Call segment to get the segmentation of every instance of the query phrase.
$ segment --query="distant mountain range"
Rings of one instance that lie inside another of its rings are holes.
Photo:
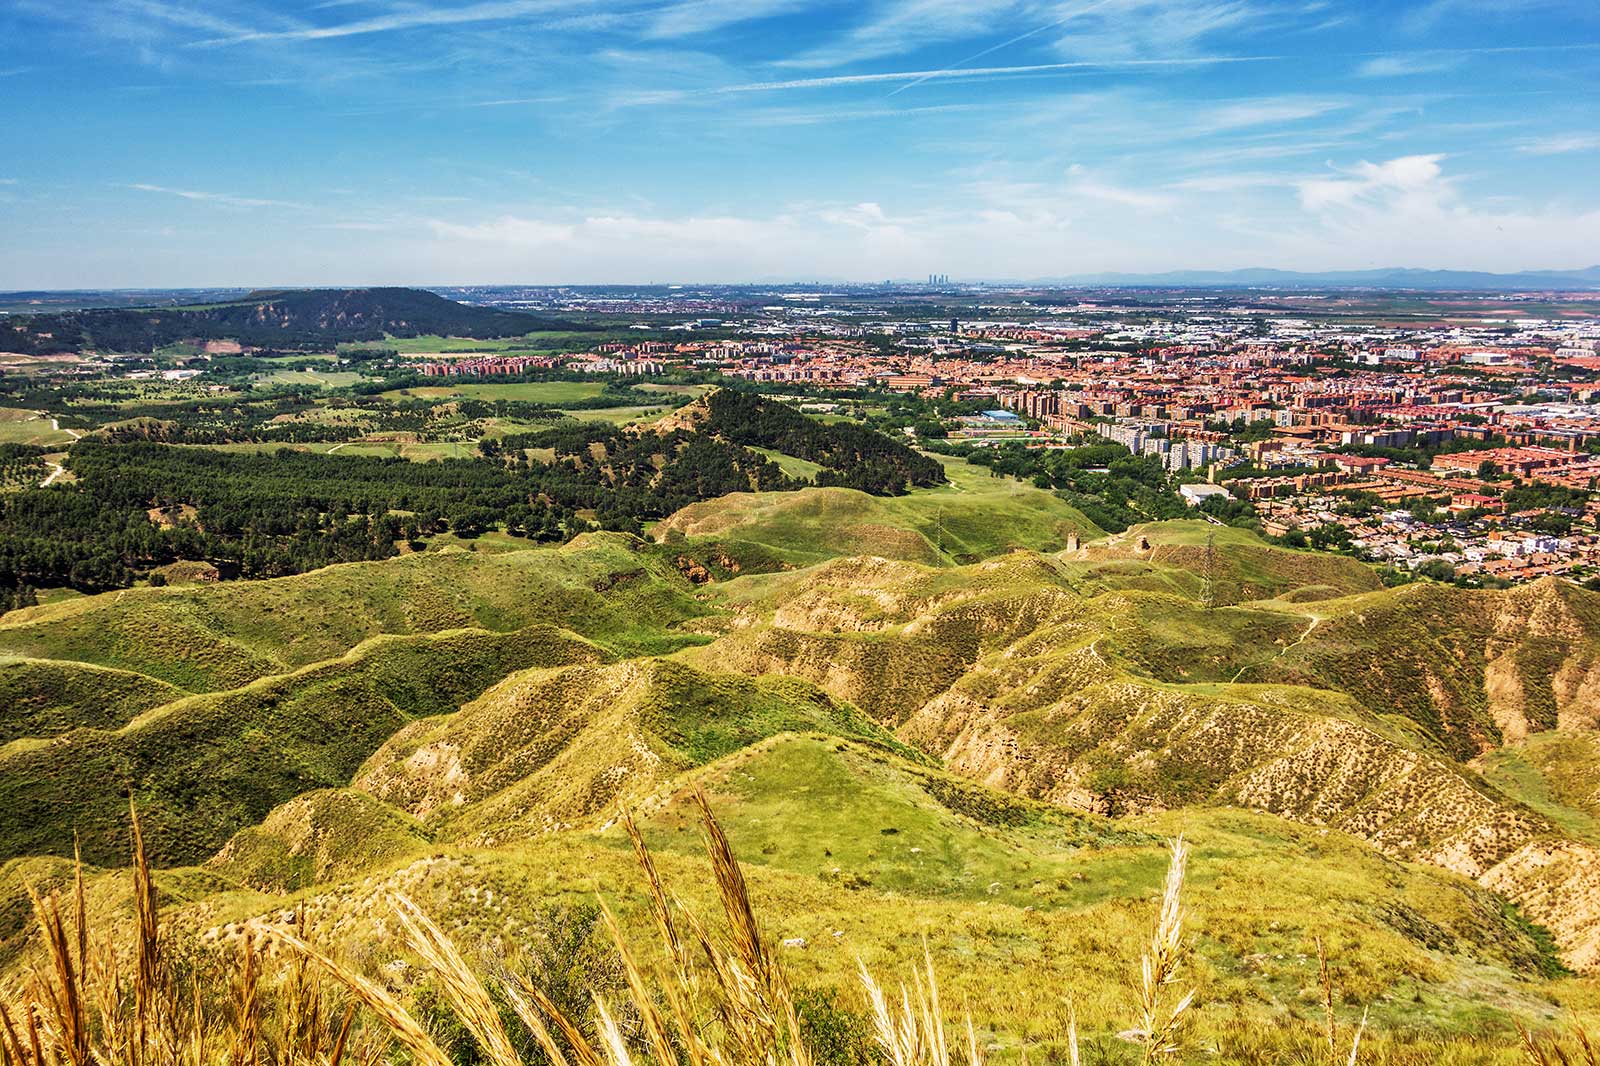
[[[1574,270],[1528,271],[1503,274],[1473,271],[1390,268],[1345,271],[1301,272],[1255,267],[1231,271],[1177,271],[1147,274],[1109,273],[1042,279],[1036,283],[1070,286],[1363,288],[1444,291],[1476,290],[1491,291],[1600,290],[1600,265]]]

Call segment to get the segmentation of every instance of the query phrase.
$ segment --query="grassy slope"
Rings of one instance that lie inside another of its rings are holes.
[[[1465,591],[1442,585],[1424,584],[1327,603],[1323,625],[1281,661],[1281,676],[1288,680],[1346,691],[1373,707],[1392,707],[1424,725],[1461,760],[1471,759],[1509,736],[1557,728],[1565,717],[1592,727],[1600,709],[1600,596],[1553,579],[1498,593]]]
[[[53,428],[51,419],[41,416],[39,412],[12,408],[0,408],[0,443],[12,443],[41,446],[68,445],[76,438],[63,430]]]
[[[53,737],[74,728],[117,728],[142,712],[185,695],[180,688],[140,674],[72,662],[0,657],[0,745],[24,737]]]
[[[690,542],[713,541],[736,558],[745,553],[776,554],[796,565],[807,565],[840,556],[866,555],[928,563],[971,562],[1017,548],[1049,552],[1062,550],[1073,533],[1084,539],[1104,535],[1089,519],[1054,495],[1008,479],[976,479],[963,474],[963,483],[886,499],[839,488],[809,489],[798,492],[736,494],[686,508],[660,523],[653,532],[658,540],[681,533]]]
[[[599,649],[548,625],[506,634],[461,630],[421,637],[380,637],[360,645],[344,658],[256,681],[240,689],[190,696],[151,711],[116,731],[80,728],[50,742],[17,742],[0,752],[0,855],[70,854],[75,831],[89,862],[115,862],[124,853],[129,796],[141,809],[152,861],[165,865],[203,860],[240,829],[260,821],[276,804],[309,790],[344,785],[366,757],[414,718],[447,713],[517,668],[598,658]]]
[[[31,657],[68,659],[141,672],[193,691],[223,689],[341,655],[360,641],[378,634],[421,634],[468,626],[504,631],[539,622],[559,623],[623,652],[648,651],[677,643],[663,635],[669,625],[703,612],[676,571],[624,535],[585,535],[562,549],[489,555],[463,552],[430,553],[375,563],[345,564],[289,578],[195,588],[135,589],[14,612],[0,619],[0,650]]]
[[[747,869],[757,910],[771,939],[802,938],[806,946],[781,950],[799,985],[845,988],[844,1004],[860,1010],[851,988],[859,959],[884,976],[906,973],[928,950],[940,972],[946,1002],[969,1004],[984,1037],[1012,1046],[1019,1037],[1059,1038],[1069,991],[1088,1040],[1113,1051],[1115,1031],[1127,1027],[1138,960],[1165,863],[1161,840],[1181,829],[1195,848],[1186,900],[1200,956],[1191,974],[1200,991],[1190,1039],[1201,1047],[1229,1037],[1238,1018],[1294,1025],[1316,996],[1315,936],[1328,943],[1347,1025],[1370,1003],[1378,1033],[1404,1028],[1412,1041],[1508,1033],[1510,1016],[1551,1018],[1554,994],[1581,1005],[1582,991],[1558,991],[1538,980],[1549,951],[1489,893],[1453,875],[1386,860],[1352,839],[1238,811],[1196,811],[1113,823],[1019,800],[838,737],[789,733],[737,751],[663,787],[647,801],[643,826],[670,888],[703,915],[714,906],[685,790],[704,786]],[[619,830],[556,833],[502,847],[412,846],[360,877],[303,895],[313,937],[379,963],[398,952],[383,894],[403,890],[441,920],[464,945],[523,935],[549,907],[580,906],[598,891],[619,911],[624,927],[641,932],[649,921],[639,874]],[[244,892],[206,895],[201,928],[284,907],[283,900]]]
[[[647,660],[618,664],[529,671],[510,677],[456,714],[421,722],[397,733],[357,774],[355,786],[416,816],[448,838],[479,841],[519,837],[608,816],[619,798],[633,797],[680,772],[715,759],[776,733],[806,729],[865,739],[905,752],[890,736],[848,705],[837,703],[803,682],[776,678],[757,681],[735,675],[706,673],[669,660]]]
[[[1123,534],[1061,556],[1019,552],[956,567],[956,554],[998,554],[1027,538],[1058,552],[1074,514],[1048,493],[967,476],[954,487],[863,503],[838,490],[702,504],[668,522],[695,543],[810,567],[688,588],[665,551],[605,536],[558,551],[439,555],[332,569],[281,583],[165,592],[148,600],[166,650],[100,632],[131,624],[133,594],[34,609],[0,626],[0,648],[68,650],[205,687],[334,657],[373,631],[432,632],[454,620],[504,630],[531,617],[554,618],[622,655],[680,650],[670,659],[537,669],[508,678],[462,711],[409,725],[329,666],[178,705],[228,708],[208,716],[157,711],[118,733],[64,738],[76,761],[48,760],[45,745],[15,743],[0,760],[19,759],[45,800],[0,828],[6,841],[57,815],[82,767],[121,781],[95,752],[126,758],[128,736],[168,728],[157,751],[197,753],[178,773],[138,775],[171,794],[150,820],[188,862],[204,854],[188,823],[216,816],[211,846],[251,821],[208,871],[172,870],[163,879],[214,921],[282,907],[277,898],[219,889],[238,881],[272,892],[339,883],[310,897],[319,934],[371,954],[381,891],[401,887],[473,936],[512,935],[541,906],[634,882],[617,833],[538,832],[600,820],[618,796],[640,799],[666,871],[692,901],[705,896],[681,802],[684,785],[705,785],[746,860],[771,934],[808,939],[791,958],[802,982],[848,985],[855,958],[903,969],[927,934],[952,996],[970,995],[981,1025],[1009,1036],[1057,1024],[1061,988],[1073,987],[1087,1028],[1099,1037],[1127,1023],[1128,988],[1163,862],[1156,838],[1182,829],[1196,844],[1194,907],[1205,1032],[1222,1045],[1231,1015],[1285,1019],[1302,1012],[1316,980],[1311,936],[1324,935],[1351,1003],[1373,1004],[1380,1029],[1470,1033],[1505,1026],[1506,1012],[1549,1018],[1552,995],[1591,1010],[1600,999],[1585,983],[1541,984],[1550,948],[1487,890],[1452,874],[1395,861],[1345,834],[1209,804],[1227,802],[1341,826],[1406,856],[1451,839],[1452,809],[1479,831],[1505,815],[1533,818],[1451,764],[1425,713],[1370,696],[1411,684],[1409,639],[1426,655],[1439,621],[1488,642],[1530,681],[1592,648],[1594,596],[1376,590],[1370,572],[1347,560],[1277,550],[1233,530],[1217,533],[1216,611],[1195,603],[1208,526],[1175,522],[1142,528],[1154,551]],[[1559,824],[1578,832],[1589,749],[1535,740],[1484,772]],[[1006,797],[902,758],[879,727],[797,679],[737,677],[725,671],[801,677],[946,755],[961,774],[1072,806],[1104,800],[1141,813],[1112,822]],[[183,790],[223,765],[246,767],[246,787],[292,801],[270,812]],[[1497,696],[1499,711],[1520,699],[1536,724],[1586,698],[1576,675]],[[392,736],[346,789],[303,791],[347,783],[367,739],[326,741],[372,705]],[[1481,682],[1464,635],[1435,661],[1468,692]],[[119,817],[103,802],[98,846],[113,860]],[[448,710],[468,696],[426,690],[415,705]],[[625,921],[641,920],[637,893],[622,894]],[[1359,644],[1363,669],[1329,667]],[[402,673],[422,685],[433,672],[420,660]],[[836,558],[865,548],[889,560]]]
[[[429,847],[430,835],[416,820],[366,794],[352,789],[326,789],[300,795],[272,811],[260,824],[241,830],[208,862],[207,867],[254,890],[272,893],[287,892],[358,876]]]
[[[1487,753],[1473,764],[1491,784],[1542,814],[1575,837],[1600,844],[1600,783],[1594,770],[1600,765],[1600,736],[1591,731],[1574,733],[1543,732],[1530,737],[1523,743]]]
[[[1298,557],[1237,534],[1218,544],[1218,571],[1248,574],[1258,592],[1254,602],[1211,610],[1170,590],[1150,591],[1147,576],[1183,569],[1122,536],[1052,560],[1021,553],[954,570],[850,559],[795,572],[740,578],[717,591],[736,617],[713,644],[681,653],[694,661],[801,676],[899,726],[899,734],[966,775],[1057,803],[1122,812],[1220,802],[1265,809],[1311,825],[1337,825],[1387,851],[1494,881],[1550,921],[1562,916],[1562,946],[1589,966],[1598,947],[1575,916],[1593,911],[1582,867],[1589,851],[1564,852],[1565,872],[1547,878],[1525,850],[1560,837],[1555,825],[1455,765],[1451,735],[1417,707],[1369,698],[1375,684],[1404,682],[1407,655],[1382,653],[1428,632],[1415,617],[1390,618],[1379,611],[1420,593],[1398,590],[1314,600],[1293,595],[1297,573],[1329,592],[1365,579],[1338,559],[1309,573]],[[1484,597],[1444,588],[1436,617],[1481,616],[1483,602],[1494,605],[1492,631],[1433,664],[1464,693],[1483,681],[1472,665],[1491,654],[1521,664],[1546,662],[1552,646],[1578,651],[1565,657],[1566,718],[1590,687],[1583,671],[1598,642],[1590,593],[1550,589]],[[1348,692],[1293,683],[1342,618],[1363,613],[1395,628],[1361,630],[1374,660]],[[1497,695],[1499,714],[1536,710],[1540,694],[1532,684]],[[1192,524],[1148,531],[1158,551],[1164,534],[1193,538]],[[1128,582],[1130,559],[1144,576]]]

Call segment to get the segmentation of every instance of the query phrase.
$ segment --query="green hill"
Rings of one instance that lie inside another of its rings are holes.
[[[655,526],[653,536],[668,545],[710,545],[732,559],[777,557],[793,565],[806,565],[841,556],[868,555],[925,563],[972,562],[1017,548],[1046,552],[1062,551],[1074,536],[1084,541],[1105,535],[1091,521],[1053,494],[1006,479],[984,479],[948,488],[914,492],[902,497],[876,497],[841,488],[806,489],[791,493],[739,493],[684,508]]]
[[[819,729],[910,753],[868,719],[803,682],[779,678],[756,679],[702,671],[661,659],[530,671],[513,676],[455,714],[419,722],[397,733],[356,775],[354,786],[416,817],[451,839],[492,843],[609,818],[619,799],[633,799],[677,774],[782,732]]]
[[[290,892],[361,875],[423,849],[431,843],[427,831],[413,819],[366,794],[352,789],[328,789],[302,794],[273,810],[259,824],[242,829],[207,863],[207,867],[250,888],[262,892]]]
[[[361,641],[380,634],[417,634],[472,627],[505,631],[541,622],[562,625],[626,654],[677,644],[664,633],[673,624],[703,613],[683,576],[633,538],[619,533],[584,535],[557,549],[497,554],[450,551],[332,567],[288,578],[195,587],[128,590],[12,612],[0,619],[0,651],[39,658],[68,659],[143,673],[196,692],[222,689],[340,656]]]
[[[703,787],[746,868],[757,913],[795,982],[804,989],[839,989],[840,1010],[858,1009],[849,990],[861,961],[881,972],[903,973],[933,953],[947,1001],[967,1004],[985,1037],[1011,1046],[1024,1036],[1050,1041],[1049,1020],[1071,990],[1085,1042],[1115,1056],[1165,860],[1163,839],[1181,828],[1195,849],[1187,895],[1200,1005],[1188,1039],[1204,1048],[1266,1028],[1315,1033],[1322,1021],[1303,1022],[1317,993],[1316,937],[1328,945],[1347,1026],[1370,1004],[1369,1048],[1395,1040],[1419,1061],[1441,1054],[1480,1054],[1486,1040],[1509,1034],[1510,1017],[1542,1016],[1574,987],[1543,982],[1555,962],[1536,932],[1487,890],[1445,872],[1389,860],[1344,834],[1299,827],[1267,815],[1204,809],[1115,821],[1018,798],[835,735],[777,734],[662,783],[642,797],[642,829],[668,885],[702,915],[715,906],[687,790]],[[404,842],[360,877],[342,871],[297,898],[318,944],[380,960],[401,952],[384,894],[402,889],[465,944],[516,938],[538,952],[552,951],[599,892],[635,935],[651,921],[626,838],[613,827],[550,832],[491,846]],[[174,921],[193,915],[218,943],[231,943],[252,916],[282,911],[282,898],[217,892],[178,906]],[[285,854],[306,832],[276,813],[255,847],[266,853]],[[362,803],[353,819],[357,824],[405,824]]]
[[[1196,848],[1189,899],[1200,1007],[1192,1040],[1216,1061],[1301,1062],[1319,998],[1316,938],[1328,948],[1348,1024],[1370,1009],[1373,1061],[1496,1063],[1510,1023],[1600,1010],[1591,974],[1600,970],[1599,594],[1551,581],[1495,593],[1424,583],[1389,589],[1353,560],[1274,547],[1247,533],[1196,522],[1154,523],[1108,537],[1051,493],[953,468],[950,484],[886,498],[836,487],[732,496],[687,507],[640,538],[595,533],[558,549],[420,554],[271,581],[116,593],[23,610],[0,620],[3,690],[23,700],[0,771],[0,953],[20,950],[25,879],[58,884],[75,829],[92,863],[122,862],[128,797],[138,802],[177,926],[193,926],[195,956],[225,950],[299,904],[316,942],[367,961],[396,949],[387,898],[403,890],[470,947],[549,949],[602,894],[631,931],[650,922],[615,809],[631,805],[666,874],[693,905],[709,901],[690,795],[703,788],[751,873],[751,892],[799,987],[849,986],[858,961],[897,972],[929,953],[996,1045],[1039,1039],[1069,987],[1097,1055],[1113,1064],[1170,837],[1182,831]],[[95,906],[119,914],[125,881],[111,871],[91,877]],[[1244,1029],[1285,1035],[1270,1054],[1226,1051]],[[393,988],[427,998],[412,969],[395,967]]]
[[[582,330],[583,326],[564,320],[462,304],[423,290],[404,288],[257,290],[237,300],[190,308],[106,308],[21,316],[11,320],[17,334],[6,342],[12,350],[40,354],[95,348],[115,352],[146,352],[185,340],[227,339],[268,348],[325,348],[343,341],[381,341],[388,335],[403,337],[431,335],[489,338],[516,336],[539,330]]]
[[[185,697],[148,712],[117,730],[77,728],[49,742],[19,741],[0,751],[0,856],[71,853],[75,832],[88,861],[113,864],[125,854],[129,798],[141,808],[152,861],[165,865],[203,861],[237,831],[260,821],[276,804],[310,790],[345,785],[365,758],[413,719],[452,711],[510,672],[528,667],[599,659],[601,651],[576,636],[545,624],[503,634],[467,629],[420,637],[373,637],[342,658],[254,681],[240,688]]]
[[[78,727],[115,728],[152,708],[180,697],[184,690],[145,675],[76,662],[0,657],[0,744],[24,737],[48,738]]]

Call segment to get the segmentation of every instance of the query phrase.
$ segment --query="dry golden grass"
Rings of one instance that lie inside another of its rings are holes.
[[[387,1062],[450,1066],[459,1060],[413,1000],[307,943],[304,921],[251,938],[212,968],[174,962],[136,816],[133,821],[133,920],[130,944],[92,940],[81,867],[68,895],[32,896],[39,937],[35,963],[12,988],[0,988],[0,1066],[338,1066]],[[409,898],[397,894],[391,902],[407,944],[476,1051],[472,1061],[498,1066],[524,1066],[530,1036],[535,1059],[553,1066],[817,1066],[816,1053],[782,960],[763,933],[733,850],[702,793],[695,796],[722,918],[716,931],[666,888],[631,816],[621,813],[643,875],[658,944],[631,938],[609,908],[600,903],[624,979],[614,1000],[595,991],[589,1015],[578,1016],[524,977],[509,973],[486,982],[447,934]],[[1212,1053],[1189,1038],[1195,1004],[1183,893],[1189,850],[1182,838],[1172,841],[1164,887],[1137,978],[1130,983],[1121,1062],[1175,1063]],[[925,946],[923,964],[891,992],[862,964],[861,998],[878,1059],[886,1066],[986,1066],[986,1050],[969,1013],[947,1014],[931,954]],[[1324,1028],[1317,1053],[1293,1061],[1355,1066],[1362,1058],[1366,1015],[1352,1032],[1341,1032],[1333,1013],[1336,993],[1328,956],[1317,942]],[[1576,1026],[1564,1041],[1522,1032],[1518,1052],[1533,1066],[1597,1066],[1588,1034]],[[1066,994],[1066,1022],[1057,1044],[1069,1066],[1081,1066],[1076,1010]]]

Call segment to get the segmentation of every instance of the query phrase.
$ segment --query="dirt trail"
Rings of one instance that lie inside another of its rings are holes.
[[[1293,649],[1304,643],[1321,622],[1322,617],[1313,615],[1305,630],[1296,641],[1283,647],[1268,663],[1258,665],[1267,665],[1278,662]],[[1258,664],[1248,663],[1241,667],[1229,683],[1238,683],[1243,674]]]
[[[50,420],[52,431],[59,432],[65,432],[71,436],[74,442],[82,439],[81,432],[74,429],[68,428],[64,430],[60,427],[58,418],[52,417]]]

